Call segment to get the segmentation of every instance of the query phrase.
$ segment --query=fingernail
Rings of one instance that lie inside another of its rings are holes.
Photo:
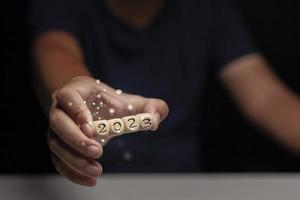
[[[98,176],[99,174],[99,168],[97,166],[89,165],[90,166],[86,167],[85,172],[86,170],[86,173],[92,176]]]
[[[156,130],[158,127],[161,119],[160,114],[156,112],[153,116],[155,124],[154,130]]]
[[[159,113],[156,112],[154,115],[154,120],[158,123],[160,123],[161,118]]]
[[[84,133],[89,137],[93,136],[94,132],[93,134],[93,129],[92,128],[89,124],[85,123],[81,125],[81,128]]]
[[[88,177],[84,179],[85,185],[90,186],[95,186],[97,183],[97,177]]]
[[[90,156],[96,158],[100,155],[100,148],[96,146],[92,145],[88,147],[87,151]]]

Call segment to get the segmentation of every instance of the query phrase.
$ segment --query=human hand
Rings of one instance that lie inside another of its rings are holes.
[[[153,130],[156,130],[160,122],[168,115],[168,107],[166,103],[158,99],[145,98],[141,96],[122,93],[119,89],[117,91],[105,84],[92,78],[80,76],[74,78],[64,86],[53,93],[52,98],[52,104],[49,116],[49,123],[48,142],[52,155],[52,159],[57,171],[70,180],[75,183],[88,186],[94,186],[97,182],[97,178],[102,172],[102,166],[96,161],[102,154],[102,147],[94,138],[94,131],[91,126],[93,120],[108,119],[146,112],[152,114],[154,122]],[[106,143],[112,138],[106,138]]]

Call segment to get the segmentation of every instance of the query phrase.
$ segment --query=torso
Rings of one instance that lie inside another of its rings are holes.
[[[96,0],[90,0],[94,4],[89,8],[90,18],[82,38],[82,45],[88,66],[95,76],[116,88],[120,88],[127,92],[143,95],[147,97],[154,97],[164,99],[170,106],[170,116],[163,122],[159,134],[138,134],[114,140],[106,147],[106,152],[110,152],[111,159],[104,156],[104,160],[115,165],[129,165],[131,170],[135,171],[141,169],[147,171],[164,171],[159,163],[163,162],[174,163],[174,167],[179,171],[195,171],[200,170],[198,164],[198,140],[199,130],[198,109],[205,80],[205,75],[210,63],[210,32],[208,22],[207,11],[194,8],[194,5],[187,5],[193,9],[182,7],[181,0],[169,1],[168,5],[164,7],[153,23],[142,31],[126,25],[110,12],[105,5]],[[147,157],[147,162],[144,160],[143,167],[137,164],[116,162],[122,158],[121,152],[132,151],[137,161]],[[177,154],[182,145],[186,147],[179,159]],[[193,163],[180,164],[180,159],[187,160]],[[147,169],[148,162],[152,161],[152,167]],[[172,167],[168,165],[168,171],[172,171]],[[192,15],[197,15],[195,20]],[[199,27],[194,25],[199,23]],[[153,166],[155,162],[158,166]]]

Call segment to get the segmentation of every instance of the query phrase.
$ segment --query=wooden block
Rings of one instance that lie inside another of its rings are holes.
[[[134,115],[135,116],[127,116],[122,118],[122,119],[124,123],[124,133],[130,133],[139,131],[139,121],[138,117]]]
[[[94,121],[92,127],[93,125],[93,128],[96,132],[96,136],[105,136],[109,134],[109,124],[107,120],[100,120],[98,121]]]
[[[152,115],[149,113],[142,113],[137,115],[139,122],[140,127],[139,125],[140,130],[144,130],[143,131],[147,130],[151,130],[154,126],[154,121]]]
[[[108,122],[110,130],[110,134],[113,136],[118,135],[122,135],[124,132],[124,124],[122,120],[123,119],[118,118],[114,119],[108,120]]]

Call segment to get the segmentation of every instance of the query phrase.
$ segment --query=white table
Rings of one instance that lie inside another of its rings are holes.
[[[57,176],[0,176],[0,200],[7,200],[75,200],[132,200],[136,199],[143,200],[236,200],[300,200],[300,174],[280,175],[260,175],[256,174],[240,175],[227,175],[108,175],[101,177],[97,186],[93,188],[82,187],[69,182],[64,178]]]

